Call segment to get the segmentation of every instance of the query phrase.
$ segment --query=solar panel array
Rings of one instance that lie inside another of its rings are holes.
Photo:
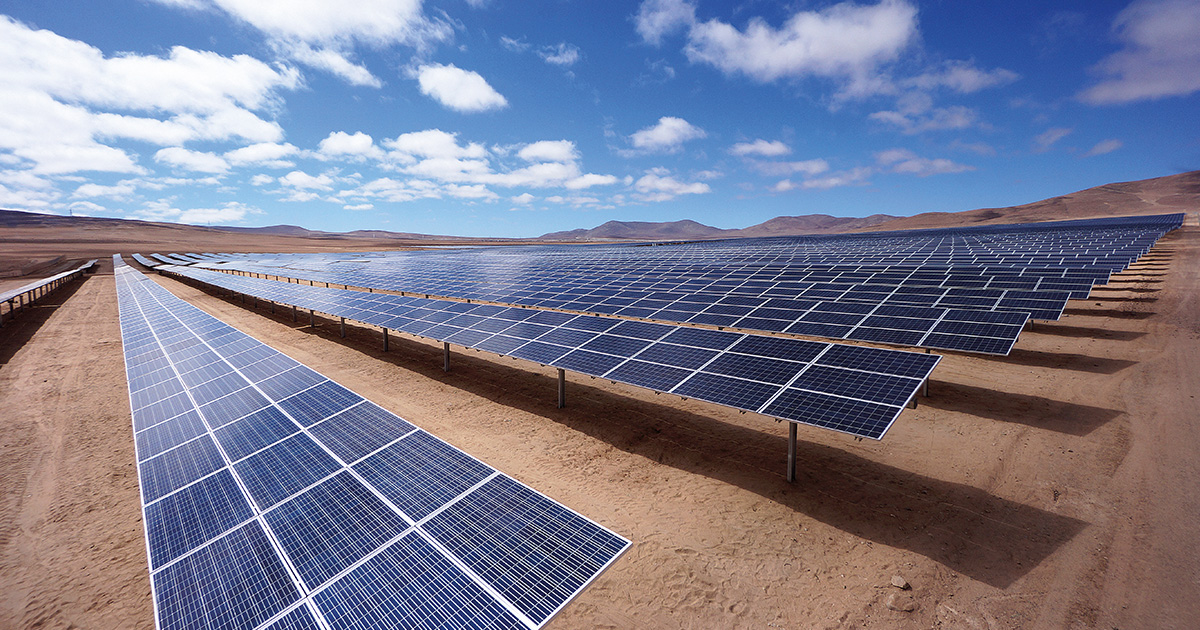
[[[78,277],[92,269],[98,261],[91,260],[74,269],[62,272],[49,277],[34,281],[13,289],[0,292],[0,305],[7,303],[10,314],[24,304],[28,304],[63,285],[66,281]],[[0,307],[0,325],[4,324],[4,311]]]
[[[225,274],[192,267],[164,266],[161,271],[259,298],[493,353],[515,357],[576,372],[873,439],[881,439],[939,361],[937,355],[730,332],[542,310],[469,303],[311,286]]]
[[[119,260],[114,260],[157,628],[331,628],[540,628],[628,548],[631,543],[181,300]]]

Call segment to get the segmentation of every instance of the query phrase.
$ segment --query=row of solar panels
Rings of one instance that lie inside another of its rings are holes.
[[[26,294],[32,294],[47,289],[63,280],[71,278],[87,272],[95,266],[98,260],[91,260],[76,268],[56,274],[52,276],[34,281],[13,289],[0,292],[0,303],[13,301]]]
[[[397,628],[539,628],[626,550],[631,543],[177,298],[115,258],[120,315],[157,624],[159,629],[236,628],[304,629]]]
[[[495,269],[442,269],[434,281],[400,270],[352,265],[339,265],[340,269],[302,270],[242,261],[196,265],[203,268],[268,274],[293,279],[359,287],[519,305],[659,319],[666,321],[736,326],[736,317],[704,321],[693,319],[700,310],[719,304],[724,297],[760,298],[759,308],[769,300],[778,300],[773,308],[794,308],[780,305],[786,300],[813,301],[842,301],[871,304],[1029,313],[1034,319],[1057,320],[1071,296],[1071,292],[891,284],[856,284],[699,280],[644,282],[636,276],[598,278],[593,275],[570,275],[564,271],[497,280]],[[1090,284],[1074,285],[1084,298],[1090,290]],[[741,326],[759,330],[780,330],[773,327]],[[794,321],[806,308],[783,320]],[[471,279],[487,278],[486,283]]]
[[[594,376],[873,439],[881,439],[940,359],[935,355],[712,330],[549,311],[351,291],[229,275],[201,269],[166,266],[161,271],[250,296],[446,342]]]

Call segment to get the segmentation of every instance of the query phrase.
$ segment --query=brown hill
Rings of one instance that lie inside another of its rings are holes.
[[[573,240],[694,240],[726,238],[759,237],[838,233],[860,228],[868,228],[896,218],[892,216],[879,214],[862,218],[838,217],[822,214],[799,216],[780,216],[750,227],[737,229],[722,229],[687,220],[668,222],[632,222],[610,221],[592,229],[580,229],[544,234],[539,240],[568,241]]]
[[[1200,170],[1175,175],[1128,182],[1108,184],[1057,197],[1006,208],[986,208],[954,213],[934,212],[899,218],[868,228],[859,228],[851,231],[899,230],[1048,221],[1181,212],[1195,212],[1200,209]]]

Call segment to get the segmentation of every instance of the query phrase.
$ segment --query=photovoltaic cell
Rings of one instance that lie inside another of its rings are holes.
[[[423,432],[419,432],[399,441],[353,467],[358,472],[413,520],[419,520],[493,473],[489,467]]]

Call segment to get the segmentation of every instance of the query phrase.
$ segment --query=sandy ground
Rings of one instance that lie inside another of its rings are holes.
[[[1037,324],[1005,360],[948,354],[935,373],[930,396],[905,413],[882,443],[801,427],[796,484],[784,481],[787,427],[764,418],[583,377],[568,377],[568,407],[556,410],[554,370],[482,353],[455,351],[451,372],[442,373],[441,346],[396,336],[385,355],[377,331],[352,326],[344,341],[331,321],[310,329],[281,308],[278,317],[161,277],[168,289],[634,541],[632,549],[549,625],[558,628],[1200,628],[1200,463],[1196,402],[1200,381],[1200,229],[1191,226],[1164,239],[1152,254],[1085,302],[1073,302],[1062,322]],[[148,628],[152,618],[113,279],[104,274],[67,289],[0,330],[0,446],[0,628]],[[894,574],[911,582],[911,591],[889,585]]]

